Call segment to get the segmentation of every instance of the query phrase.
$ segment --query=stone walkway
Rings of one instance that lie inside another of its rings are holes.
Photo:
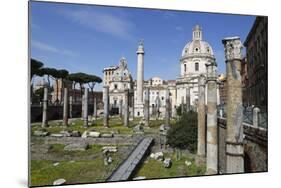
[[[140,162],[145,155],[147,151],[150,147],[152,144],[154,139],[150,137],[149,137],[142,139],[133,151],[125,161],[121,164],[119,166],[112,174],[107,180],[108,181],[121,181],[128,180],[132,174],[134,170]]]

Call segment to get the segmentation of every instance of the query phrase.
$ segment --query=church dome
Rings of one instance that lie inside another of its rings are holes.
[[[196,25],[193,30],[193,39],[192,41],[187,43],[183,49],[182,52],[182,58],[189,57],[195,57],[208,56],[214,58],[214,55],[212,47],[206,42],[202,40],[202,31],[200,27],[201,26]]]

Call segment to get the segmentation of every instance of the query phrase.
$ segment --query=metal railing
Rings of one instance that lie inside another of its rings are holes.
[[[254,108],[258,108],[259,110],[259,111],[257,115],[257,126],[260,127],[267,129],[268,123],[268,112],[266,107],[250,106],[246,106],[248,107],[244,107],[243,112],[243,122],[249,124],[254,125],[254,119],[253,121],[254,113]],[[219,105],[218,108],[218,117],[221,117],[226,118],[227,116],[227,112],[226,105]]]

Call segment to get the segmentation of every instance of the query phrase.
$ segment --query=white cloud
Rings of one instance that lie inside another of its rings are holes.
[[[180,26],[176,26],[175,30],[176,29],[178,31],[183,31],[183,28]]]
[[[31,40],[31,46],[35,48],[40,50],[49,52],[54,53],[60,54],[73,57],[77,56],[77,54],[71,51],[65,49],[61,49],[57,48],[45,43],[35,40]]]
[[[100,12],[99,11],[85,10],[62,10],[58,13],[62,14],[68,19],[75,23],[103,33],[109,34],[117,37],[125,39],[129,39],[132,37],[131,33],[135,25],[134,23],[124,17],[124,15]]]

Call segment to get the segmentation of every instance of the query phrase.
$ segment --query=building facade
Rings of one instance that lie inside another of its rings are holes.
[[[267,94],[268,88],[268,47],[268,17],[260,17],[258,16],[255,21],[243,45],[246,47],[246,52],[248,81],[246,89],[248,94],[247,99],[245,99],[249,105],[251,105],[263,107],[267,107],[268,96],[268,92]]]

